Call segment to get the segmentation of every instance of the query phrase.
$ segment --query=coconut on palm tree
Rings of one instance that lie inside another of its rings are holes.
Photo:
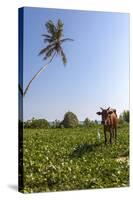
[[[48,62],[42,67],[37,72],[29,82],[25,90],[24,89],[24,93],[21,89],[20,91],[20,84],[19,86],[19,90],[21,93],[21,94],[25,96],[33,80],[48,66],[57,55],[61,56],[64,66],[67,62],[66,56],[63,50],[62,45],[64,42],[69,41],[73,41],[72,39],[68,38],[64,38],[63,35],[63,27],[64,25],[60,19],[58,19],[56,26],[51,19],[45,25],[48,33],[42,35],[44,38],[44,43],[47,43],[48,45],[42,49],[39,53],[39,55],[43,55],[43,59],[46,60],[48,59]]]

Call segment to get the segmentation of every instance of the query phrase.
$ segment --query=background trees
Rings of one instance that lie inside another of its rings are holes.
[[[83,124],[85,127],[89,127],[90,125],[90,120],[87,118],[86,118],[83,123]]]
[[[26,120],[28,121],[24,122],[24,128],[77,128],[75,127],[86,128],[95,127],[99,126],[99,122],[97,120],[93,121],[91,121],[87,116],[84,121],[79,121],[78,118],[75,113],[69,111],[65,113],[64,117],[65,118],[61,121],[57,119],[55,121],[49,122],[45,119],[35,119],[34,117],[30,120]],[[129,114],[130,116],[129,110],[124,110],[120,115],[118,119],[118,123],[121,125],[129,123]],[[23,123],[22,124],[23,126]]]
[[[124,123],[125,122],[129,123],[129,117],[130,115],[129,110],[125,110],[120,114],[119,119],[119,123]]]
[[[45,119],[38,119],[32,118],[32,120],[28,120],[28,121],[24,123],[24,127],[27,128],[41,128],[39,129],[44,128],[49,128],[49,124],[47,120]]]

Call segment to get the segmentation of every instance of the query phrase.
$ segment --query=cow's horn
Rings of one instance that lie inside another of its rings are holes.
[[[101,107],[100,108],[103,112],[103,108]]]
[[[111,109],[110,108],[109,106],[107,110]]]

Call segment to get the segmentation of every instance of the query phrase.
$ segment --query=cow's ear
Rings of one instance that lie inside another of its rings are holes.
[[[107,109],[107,112],[110,108],[109,106]]]
[[[98,112],[95,114],[100,115],[102,114],[102,112]]]

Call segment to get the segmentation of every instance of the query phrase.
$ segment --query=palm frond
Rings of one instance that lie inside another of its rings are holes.
[[[60,40],[60,44],[61,43],[68,41],[74,41],[74,40],[70,38],[67,38]]]
[[[58,30],[55,35],[56,35],[56,38],[59,42],[63,36],[63,30]]]
[[[67,63],[67,59],[65,53],[63,51],[62,47],[60,47],[60,51],[63,63],[65,66]]]
[[[52,56],[55,51],[55,50],[56,49],[52,48],[48,51],[46,52],[48,53],[46,53],[44,58],[43,59],[45,60],[50,57]]]
[[[42,34],[42,36],[50,39],[52,38],[52,36],[47,34]]]
[[[52,43],[53,41],[53,39],[50,39],[46,38],[45,40],[44,38],[44,43]]]
[[[62,39],[60,38],[63,37],[63,27],[64,25],[60,19],[59,18],[57,24],[56,28],[57,26],[55,35],[57,40],[58,40]]]
[[[63,30],[63,26],[64,26],[63,22],[59,19],[58,18],[57,26],[57,30]]]
[[[50,32],[52,35],[53,36],[55,34],[56,30],[56,28],[52,20],[49,20],[45,25],[49,34]]]
[[[51,49],[54,45],[55,44],[50,44],[52,45],[49,45],[45,48],[44,48],[40,51],[38,55],[40,55],[44,54]]]

